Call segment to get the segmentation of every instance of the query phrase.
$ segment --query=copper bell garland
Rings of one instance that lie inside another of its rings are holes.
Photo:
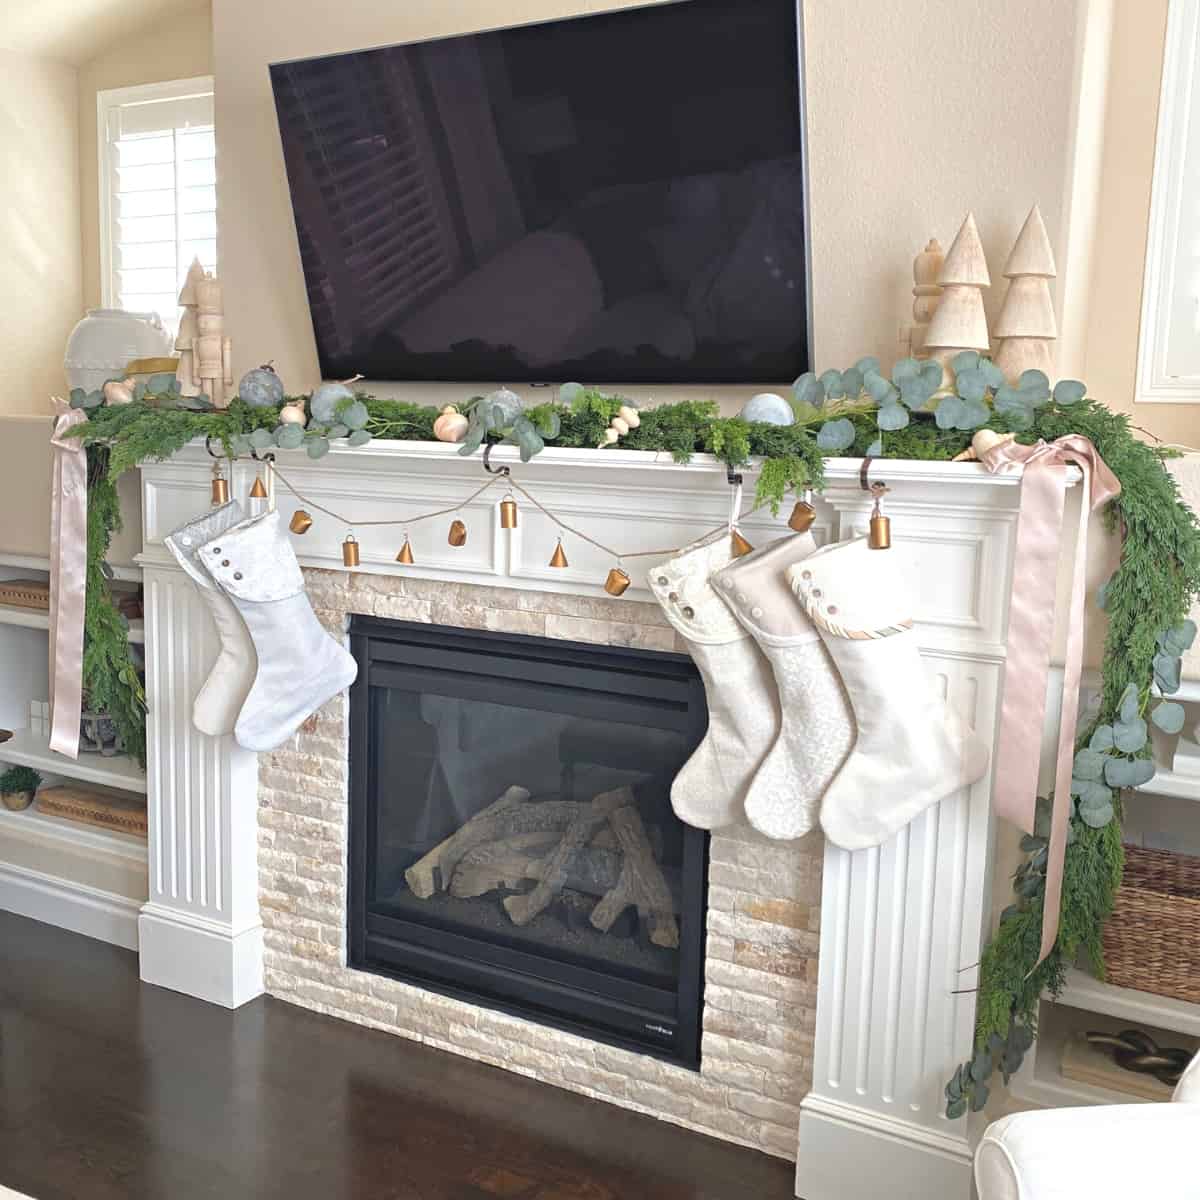
[[[249,494],[250,499],[264,499],[268,498],[268,492],[261,476],[257,476]]]
[[[354,537],[353,533],[349,533],[342,546],[342,552],[344,565],[348,568],[353,568],[359,566],[360,562],[360,554],[359,545]]]
[[[561,538],[559,538],[554,552],[548,565],[554,568],[566,568],[569,564],[563,548]]]
[[[881,512],[881,501],[883,496],[889,490],[884,484],[872,484],[871,489],[874,500],[874,505],[869,522],[868,545],[870,549],[887,549],[891,548],[890,519]]]
[[[293,534],[300,535],[306,534],[313,524],[313,518],[308,512],[302,509],[296,509],[289,523],[289,529]]]
[[[212,471],[213,477],[211,487],[211,497],[213,506],[221,505],[229,502],[230,496],[228,480],[223,475],[220,461],[213,463]]]
[[[800,500],[795,504],[788,522],[789,528],[798,533],[808,532],[814,524],[816,517],[816,511],[806,494],[805,498]]]
[[[752,552],[753,547],[741,534],[736,528],[731,530],[731,553],[734,558],[740,558]]]
[[[518,524],[518,511],[515,499],[510,495],[502,500],[500,504],[500,520],[501,528],[510,530],[516,528]]]
[[[631,585],[631,580],[628,574],[622,569],[614,566],[609,572],[604,585],[605,592],[615,597],[620,597]]]
[[[415,562],[409,538],[406,533],[404,542],[401,549],[396,557],[396,562],[403,565],[411,565]]]
[[[467,540],[467,529],[464,522],[460,519],[456,519],[450,524],[448,535],[448,543],[453,547],[461,547],[465,545]]]

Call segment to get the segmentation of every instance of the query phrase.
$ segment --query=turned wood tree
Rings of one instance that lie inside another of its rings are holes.
[[[1016,384],[1023,371],[1037,368],[1053,379],[1053,343],[1058,336],[1050,282],[1056,275],[1054,256],[1039,208],[1036,203],[1029,213],[1006,263],[1003,273],[1010,282],[998,319],[995,334],[1000,341],[994,361],[1010,382]]]
[[[990,278],[984,253],[973,214],[968,213],[946,256],[937,280],[942,290],[925,339],[925,348],[929,356],[942,362],[949,383],[948,361],[961,350],[989,351],[990,345],[982,289],[990,286]]]

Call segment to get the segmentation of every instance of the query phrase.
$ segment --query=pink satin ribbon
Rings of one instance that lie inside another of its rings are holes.
[[[1090,514],[1120,494],[1120,484],[1087,437],[1068,435],[1048,444],[1041,440],[1030,447],[1011,442],[998,445],[980,455],[980,460],[992,473],[1023,473],[1015,558],[993,796],[996,813],[1029,833],[1034,833],[1040,759],[1066,489],[1068,464],[1080,467],[1084,477],[1070,594],[1061,710],[1048,855],[1039,964],[1052,951],[1058,935],[1079,698],[1083,654],[1088,522]]]
[[[50,549],[50,639],[51,727],[49,748],[73,759],[78,758],[82,704],[82,672],[86,586],[87,524],[87,454],[79,438],[67,436],[67,431],[87,418],[84,411],[70,409],[64,401],[55,398],[57,418],[52,438],[52,475]]]

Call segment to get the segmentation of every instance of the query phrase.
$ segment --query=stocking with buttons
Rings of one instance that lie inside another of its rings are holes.
[[[933,804],[982,778],[988,766],[988,747],[934,692],[919,653],[912,617],[914,601],[901,572],[897,550],[871,550],[865,537],[828,546],[786,569],[789,583],[832,657],[850,700],[858,732],[853,750],[824,795],[820,823],[830,840],[849,851],[882,844]]]
[[[684,637],[703,680],[710,714],[706,736],[673,782],[670,801],[682,821],[706,829],[719,828],[743,820],[746,794],[758,768],[777,737],[780,725],[779,698],[769,661],[714,590],[710,577],[733,560],[730,534],[726,531],[685,548],[677,557],[649,570],[649,586],[673,627]]]

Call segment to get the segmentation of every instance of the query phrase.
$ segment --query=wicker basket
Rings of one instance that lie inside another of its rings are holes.
[[[1200,1004],[1200,858],[1126,845],[1124,874],[1112,915],[1104,928],[1103,943],[1109,983]]]
[[[43,581],[18,579],[0,582],[0,605],[4,605],[45,611],[49,610],[49,584]]]

